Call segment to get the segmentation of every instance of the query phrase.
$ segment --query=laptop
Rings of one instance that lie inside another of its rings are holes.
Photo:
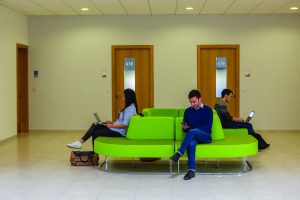
[[[248,116],[246,120],[247,123],[249,123],[251,119],[255,116],[255,112],[253,111],[251,111]]]
[[[102,123],[101,122],[100,118],[97,113],[95,113],[93,114],[96,120],[96,123],[98,124]]]
[[[101,122],[100,118],[97,113],[95,113],[93,114],[96,120],[95,124],[100,124],[105,125],[108,123],[104,122]]]

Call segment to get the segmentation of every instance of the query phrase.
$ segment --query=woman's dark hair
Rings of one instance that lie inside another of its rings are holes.
[[[227,88],[225,90],[224,88],[222,92],[221,93],[222,99],[225,95],[229,95],[228,96],[232,93],[233,94],[232,90],[231,90]]]
[[[126,89],[124,90],[125,100],[125,106],[121,111],[121,112],[123,111],[133,103],[134,103],[136,109],[136,113],[138,113],[138,107],[137,103],[136,96],[135,92],[131,89]]]
[[[193,97],[197,97],[199,99],[201,96],[200,92],[197,90],[191,90],[189,93],[188,97],[189,99]]]

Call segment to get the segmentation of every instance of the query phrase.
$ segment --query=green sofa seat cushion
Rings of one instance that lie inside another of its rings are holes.
[[[244,135],[248,135],[248,130],[245,128],[231,129],[226,128],[224,129],[223,129],[225,137],[226,137],[227,134],[233,134]]]
[[[94,150],[97,154],[102,155],[116,157],[159,157],[168,158],[174,154],[174,140],[130,140],[123,137],[114,137],[116,138],[108,137],[97,137],[94,142]]]
[[[147,139],[152,140],[150,139],[157,140],[174,140],[174,118],[172,117],[144,117],[132,116],[130,122],[126,136],[127,139]]]
[[[143,115],[146,116],[157,116],[174,117],[178,117],[178,109],[176,108],[144,108],[142,112]]]
[[[208,144],[198,144],[196,148],[196,157],[201,158],[228,158],[243,157],[255,155],[258,151],[258,144],[256,139],[250,135],[245,135],[229,134],[222,140],[212,141],[212,143]],[[182,141],[176,141],[175,144],[175,150],[179,149],[180,145],[181,145]],[[183,156],[186,156],[186,152],[185,155]]]

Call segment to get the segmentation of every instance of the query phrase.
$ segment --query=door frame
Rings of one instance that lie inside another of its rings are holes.
[[[115,101],[116,83],[115,85],[116,78],[115,80],[116,74],[116,61],[115,63],[116,55],[116,51],[122,49],[120,50],[129,49],[149,49],[150,55],[150,61],[149,65],[150,69],[150,95],[150,107],[154,107],[154,82],[153,57],[153,45],[112,45],[112,119],[114,119],[115,107]]]
[[[222,45],[216,44],[214,45],[197,45],[197,89],[200,89],[200,82],[199,78],[201,73],[201,50],[204,49],[234,49],[235,51],[235,65],[236,69],[235,70],[236,72],[235,76],[235,80],[236,90],[234,95],[236,99],[236,107],[235,105],[236,114],[240,115],[240,63],[239,65],[240,59],[240,45],[238,44],[226,44]]]
[[[24,133],[28,133],[29,129],[29,87],[28,68],[28,45],[18,44],[17,42],[16,47],[16,91],[17,115],[17,135],[19,136]],[[26,97],[26,108],[22,107],[23,108],[19,108],[19,100],[18,93],[19,89],[18,86],[19,80],[18,78],[21,72],[19,70],[19,49],[25,49],[26,51],[26,61],[25,66],[27,74],[22,74],[20,75],[26,77],[27,85],[27,86],[25,89],[27,94]],[[25,130],[19,130],[19,125],[20,121],[18,121],[19,117],[19,112],[25,112],[26,120]],[[23,110],[18,110],[21,109]]]

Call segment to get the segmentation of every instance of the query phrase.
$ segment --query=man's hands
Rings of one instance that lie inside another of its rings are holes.
[[[182,129],[185,130],[189,129],[190,128],[187,123],[182,123]]]

